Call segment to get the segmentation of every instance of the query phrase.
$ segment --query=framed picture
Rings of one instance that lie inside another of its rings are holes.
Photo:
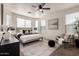
[[[54,19],[48,20],[48,29],[50,30],[54,30],[58,29],[58,18],[56,18]]]

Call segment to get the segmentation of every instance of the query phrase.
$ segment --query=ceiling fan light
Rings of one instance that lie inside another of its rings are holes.
[[[39,11],[42,12],[44,10],[40,9]]]

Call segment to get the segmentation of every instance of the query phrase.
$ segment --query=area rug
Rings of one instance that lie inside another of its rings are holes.
[[[56,45],[55,47],[49,47],[48,45],[48,41],[41,41],[43,42],[38,42],[34,43],[21,47],[20,46],[21,56],[48,56],[58,48],[60,46]]]

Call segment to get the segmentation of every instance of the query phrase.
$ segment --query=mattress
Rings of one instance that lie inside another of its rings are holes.
[[[29,35],[22,35],[20,38],[21,42],[24,43],[30,42],[36,40],[40,40],[38,39],[42,38],[42,35],[38,34],[33,34]]]

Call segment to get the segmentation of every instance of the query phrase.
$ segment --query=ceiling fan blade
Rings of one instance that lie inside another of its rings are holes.
[[[32,7],[37,8],[36,6],[32,5]]]
[[[47,3],[42,3],[41,5],[42,7]]]
[[[50,8],[41,8],[44,10],[50,10]]]

